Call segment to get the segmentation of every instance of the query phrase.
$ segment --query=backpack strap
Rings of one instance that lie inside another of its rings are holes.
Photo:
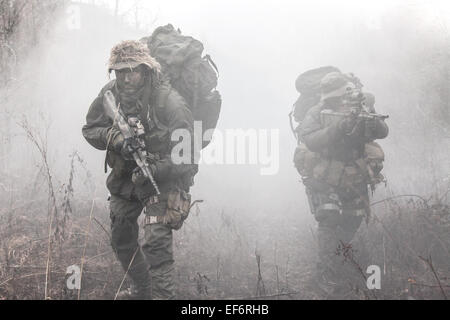
[[[217,74],[218,78],[219,76],[219,71],[217,66],[214,62],[209,54],[206,54],[204,58],[210,63],[215,70]]]
[[[199,70],[197,69],[194,73],[194,90],[192,100],[192,110],[194,110],[196,109],[198,104],[199,88]]]
[[[293,134],[296,140],[298,141],[298,136],[295,130],[293,122],[293,117],[295,106],[295,105],[294,103],[292,111],[290,112],[288,116],[289,116],[290,127]]]

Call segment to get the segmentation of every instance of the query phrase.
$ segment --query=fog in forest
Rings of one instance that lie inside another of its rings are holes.
[[[365,90],[376,95],[376,112],[388,115],[389,137],[379,141],[386,154],[383,171],[388,183],[377,187],[372,202],[396,195],[408,194],[448,202],[450,171],[450,5],[445,1],[236,1],[121,1],[114,1],[74,1],[51,17],[48,30],[37,35],[38,41],[13,69],[11,78],[0,90],[0,101],[3,145],[0,189],[10,190],[10,196],[3,196],[1,207],[9,206],[12,197],[19,196],[23,186],[35,197],[46,196],[47,182],[42,176],[41,155],[22,129],[24,120],[46,142],[48,159],[55,188],[63,187],[71,171],[71,156],[75,150],[83,161],[83,168],[77,169],[73,183],[73,202],[84,201],[77,214],[88,216],[91,200],[106,208],[108,192],[105,186],[104,152],[96,150],[86,142],[81,133],[89,106],[109,79],[107,64],[111,47],[121,41],[149,36],[156,27],[169,23],[201,41],[219,69],[219,89],[223,102],[217,130],[225,134],[228,129],[279,130],[279,169],[276,175],[261,175],[261,165],[201,164],[191,192],[194,199],[204,199],[189,226],[206,224],[226,214],[242,226],[249,256],[257,249],[265,253],[266,261],[273,261],[273,246],[289,243],[294,247],[301,247],[302,243],[293,244],[299,239],[281,239],[271,233],[275,230],[281,234],[298,231],[308,238],[316,223],[310,212],[303,185],[293,163],[296,141],[290,129],[288,115],[299,94],[295,88],[295,80],[300,73],[319,66],[332,65],[344,72],[352,72],[361,79]],[[287,259],[304,261],[310,259],[292,251],[280,253],[283,265]],[[97,214],[108,225],[107,209]],[[375,209],[375,214],[385,215],[386,205]]]

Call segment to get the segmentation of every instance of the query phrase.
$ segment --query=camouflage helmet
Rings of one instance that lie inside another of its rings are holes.
[[[321,100],[325,100],[334,97],[340,97],[353,90],[356,88],[355,84],[349,81],[349,78],[345,75],[339,72],[331,72],[326,75],[322,78],[320,86],[321,86]]]
[[[363,85],[360,79],[352,73],[346,73],[345,75],[348,79],[351,82],[355,85],[357,89],[361,90],[363,87]]]
[[[131,40],[121,42],[112,48],[108,68],[108,72],[111,72],[113,70],[117,70],[130,68],[131,69],[135,68],[140,65],[146,65],[149,69],[158,73],[160,72],[161,68],[160,64],[151,56],[148,47],[143,43],[139,41]]]

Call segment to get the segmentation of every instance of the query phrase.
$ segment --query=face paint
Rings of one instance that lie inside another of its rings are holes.
[[[135,93],[141,89],[145,82],[145,67],[141,65],[134,69],[129,68],[117,70],[115,71],[117,84],[120,91],[123,93],[130,95]]]

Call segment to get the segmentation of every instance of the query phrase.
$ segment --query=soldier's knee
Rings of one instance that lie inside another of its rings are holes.
[[[338,224],[339,219],[341,211],[342,210],[339,198],[337,194],[330,192],[315,192],[309,189],[308,196],[313,213],[316,220],[321,225],[331,227]]]
[[[124,200],[117,197],[112,197],[110,204],[111,234],[111,245],[116,250],[135,248],[137,244],[139,229],[137,222],[137,218],[141,211],[140,205],[133,202]]]
[[[339,205],[335,202],[330,201],[326,201],[317,206],[315,212],[315,218],[321,228],[322,227],[335,228],[339,223],[341,216],[341,209]]]
[[[341,226],[344,231],[348,232],[352,232],[356,233],[357,230],[361,224],[366,214],[365,210],[363,209],[353,209],[351,210],[343,210],[342,217],[343,215],[342,224]]]
[[[136,247],[139,232],[137,222],[130,220],[122,216],[111,213],[111,244],[113,248],[117,250],[124,249],[132,248]]]
[[[331,227],[338,224],[339,219],[340,215],[340,210],[339,206],[336,205],[331,203],[328,203],[317,207],[316,211],[314,216],[315,216],[316,221],[319,222],[319,225],[330,227]]]

